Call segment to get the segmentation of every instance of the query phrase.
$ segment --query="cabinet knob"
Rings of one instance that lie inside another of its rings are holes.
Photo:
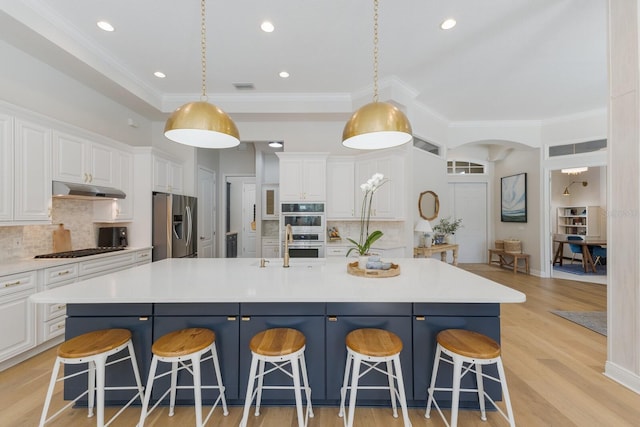
[[[337,316],[328,316],[328,321],[331,322],[337,322],[338,320]]]
[[[149,318],[145,316],[141,316],[143,317],[139,317],[139,320],[142,321],[147,321]]]
[[[242,316],[241,320],[244,321],[250,321],[251,319],[251,317],[249,316]]]
[[[235,316],[228,316],[227,319],[229,321],[236,321],[237,317]]]
[[[425,316],[416,316],[415,319],[417,321],[425,321]]]

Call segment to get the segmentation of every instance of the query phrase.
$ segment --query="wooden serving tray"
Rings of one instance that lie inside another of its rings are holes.
[[[372,278],[381,278],[398,276],[400,273],[400,268],[398,264],[392,263],[390,269],[386,270],[362,269],[358,268],[358,262],[354,261],[356,262],[348,263],[347,272],[352,275],[356,276]]]

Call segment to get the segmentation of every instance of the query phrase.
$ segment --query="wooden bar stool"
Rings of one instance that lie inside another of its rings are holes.
[[[107,329],[86,333],[67,340],[59,346],[39,425],[41,427],[54,418],[84,396],[88,394],[88,417],[93,417],[94,402],[96,406],[96,426],[101,427],[105,426],[104,419],[104,410],[105,390],[135,390],[135,394],[128,403],[113,416],[106,425],[110,423],[139,397],[142,401],[143,391],[131,337],[131,331],[124,329]],[[47,416],[56,382],[80,375],[88,372],[88,389],[49,418]],[[136,383],[134,386],[120,387],[105,387],[105,376],[106,366],[130,360]],[[58,379],[58,374],[61,364],[82,364],[87,363],[87,369]],[[107,363],[107,358],[127,348],[129,355]]]
[[[346,336],[347,357],[341,392],[341,399],[339,416],[344,418],[344,425],[349,427],[353,425],[357,393],[357,389],[389,389],[394,418],[398,418],[396,400],[400,402],[405,427],[410,427],[411,425],[408,415],[400,358],[400,353],[403,347],[402,340],[395,334],[384,329],[356,329]],[[382,386],[358,386],[359,379],[371,371],[377,371],[386,375],[388,379],[388,385]],[[350,395],[348,416],[345,416],[345,406],[346,394],[350,389]],[[383,370],[377,367],[381,363],[385,363],[387,367]],[[361,363],[365,365],[366,369],[360,374]],[[352,370],[351,377],[351,386],[349,383],[350,369]],[[397,389],[394,385],[394,378],[397,384]]]
[[[250,408],[254,397],[256,398],[255,416],[259,416],[262,393],[262,389],[294,389],[298,422],[299,427],[306,426],[309,418],[314,416],[311,401],[311,388],[309,387],[304,353],[306,341],[305,336],[297,330],[288,328],[273,328],[260,332],[252,337],[249,346],[252,353],[252,358],[243,415],[239,427],[246,427]],[[281,371],[293,379],[293,386],[265,386],[263,382],[264,376],[275,371]],[[303,385],[306,395],[306,411],[303,417],[300,376],[302,376]],[[265,373],[265,362],[273,365]],[[288,364],[292,367],[290,372],[283,368]],[[256,378],[258,383],[254,390]]]
[[[428,399],[425,417],[429,419],[432,402],[444,421],[447,422],[434,397],[436,391],[452,391],[451,427],[457,426],[459,399],[460,392],[472,392],[477,393],[481,412],[481,419],[486,422],[485,397],[489,400],[502,416],[509,422],[511,427],[515,427],[515,423],[501,357],[500,345],[492,339],[482,334],[472,331],[457,329],[448,329],[440,332],[437,336],[437,346],[430,386],[428,390]],[[502,384],[501,385],[508,416],[504,413],[484,390],[483,383],[483,377]],[[452,388],[435,388],[436,379],[440,360],[453,365],[453,381]],[[476,374],[477,389],[460,389],[461,378],[469,372]],[[482,373],[482,365],[497,364],[498,378]]]
[[[177,389],[193,389],[195,405],[196,426],[201,427],[208,421],[217,406],[221,401],[224,415],[228,415],[228,411],[224,392],[225,388],[222,381],[215,342],[215,333],[209,329],[201,328],[188,328],[169,333],[156,340],[152,346],[153,356],[138,427],[143,427],[146,418],[170,392],[170,399],[169,416],[173,416]],[[150,400],[154,380],[171,374],[171,382],[170,386],[152,407],[147,411]],[[203,423],[202,414],[201,389],[219,389],[219,394]],[[212,359],[216,377],[216,385],[201,385],[201,363]],[[177,380],[178,372],[185,369],[193,375],[193,386],[177,386]],[[158,362],[171,363],[171,370],[163,374],[155,375]],[[208,352],[212,353],[207,358],[201,357]],[[191,361],[190,365],[184,362]]]

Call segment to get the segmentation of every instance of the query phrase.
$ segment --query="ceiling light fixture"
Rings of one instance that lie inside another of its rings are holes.
[[[455,19],[451,18],[450,18],[448,19],[447,19],[441,23],[440,28],[444,30],[448,30],[453,28],[456,26],[457,22]]]
[[[164,73],[160,71],[157,71],[153,73],[155,77],[162,79],[166,77],[166,73],[165,75]]]
[[[269,33],[273,32],[275,28],[273,24],[272,23],[268,21],[265,21],[261,24],[261,28],[263,32]]]
[[[411,141],[412,137],[412,130],[409,121],[402,111],[392,104],[378,101],[378,0],[374,0],[374,21],[373,32],[374,38],[373,63],[374,85],[373,102],[365,105],[357,110],[351,117],[344,127],[342,139],[342,143],[345,147],[357,149],[380,149],[398,146]]]
[[[283,143],[280,141],[272,141],[271,143],[270,141],[268,145],[273,148],[281,148],[283,147]]]
[[[589,184],[588,183],[587,181],[574,181],[569,184],[569,185],[565,187],[565,189],[563,193],[564,196],[568,196],[570,195],[569,188],[572,185],[577,183],[581,183],[583,187],[585,187]]]
[[[97,24],[98,27],[104,31],[108,32],[112,32],[116,30],[115,29],[109,22],[105,21],[98,21]]]
[[[561,172],[567,174],[571,175],[575,175],[588,171],[588,167],[577,167],[575,168],[569,168],[561,169]]]
[[[172,141],[191,146],[205,148],[226,148],[238,146],[240,142],[238,129],[232,119],[220,108],[207,102],[208,98],[206,94],[206,11],[205,6],[206,0],[201,0],[201,54],[202,76],[202,92],[200,101],[188,103],[175,110],[168,119],[165,126],[165,136]]]
[[[281,71],[279,74],[280,77],[283,78],[287,78],[291,75],[289,73],[285,71]]]

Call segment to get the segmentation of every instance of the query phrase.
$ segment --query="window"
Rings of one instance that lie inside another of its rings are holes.
[[[447,173],[450,175],[473,174],[485,174],[485,165],[467,161],[451,160],[447,162]]]

